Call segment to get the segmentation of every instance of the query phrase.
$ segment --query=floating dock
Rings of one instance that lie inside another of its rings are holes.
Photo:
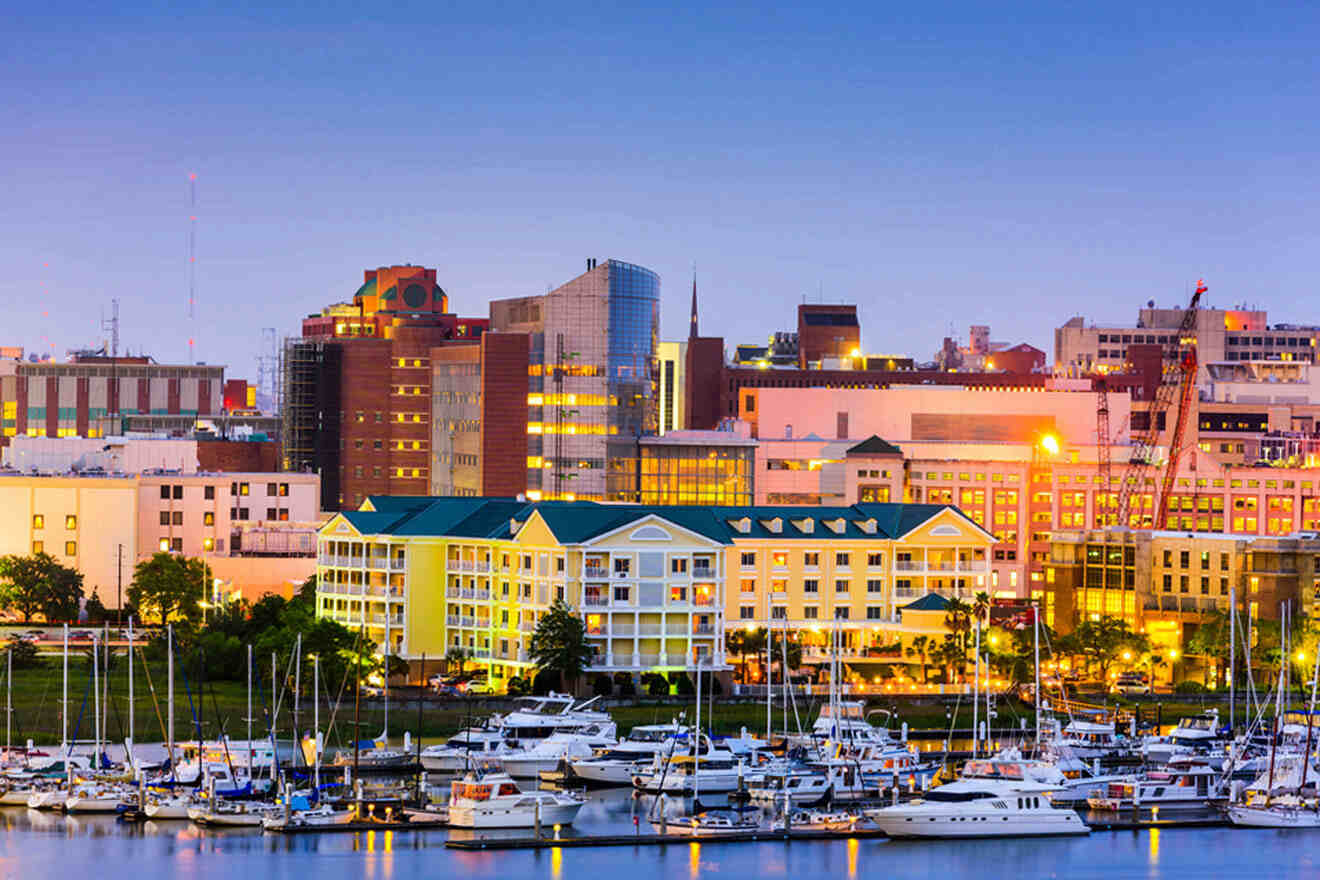
[[[444,844],[448,848],[465,851],[542,849],[555,847],[578,848],[612,846],[662,846],[674,844],[759,842],[824,841],[855,839],[880,839],[886,836],[877,828],[858,828],[854,830],[833,831],[829,830],[774,831],[768,830],[751,833],[715,833],[695,835],[686,833],[648,834],[622,834],[585,837],[567,837],[556,840],[552,837],[480,838],[458,840],[450,839]]]

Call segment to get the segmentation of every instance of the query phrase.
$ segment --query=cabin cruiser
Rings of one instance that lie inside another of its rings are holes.
[[[1164,809],[1191,809],[1207,807],[1225,800],[1228,794],[1227,784],[1220,771],[1201,761],[1177,759],[1161,770],[1151,770],[1129,782],[1112,782],[1102,791],[1087,798],[1087,803],[1093,810],[1116,811],[1146,806]]]
[[[614,725],[612,721],[608,725],[592,724],[573,732],[557,732],[526,749],[510,750],[498,757],[507,772],[515,778],[536,778],[541,772],[555,769],[567,760],[589,757],[601,749],[607,749],[616,744],[613,735]],[[608,737],[602,732],[603,728],[612,731]]]
[[[149,793],[147,797],[143,811],[147,818],[153,820],[184,820],[189,819],[189,810],[201,806],[201,802],[191,794],[165,795],[157,793]]]
[[[286,807],[266,816],[262,821],[262,828],[272,831],[282,831],[299,828],[330,827],[351,824],[357,816],[354,808],[338,809],[328,804],[313,804],[305,794],[295,794],[290,798]]]
[[[1102,759],[1114,757],[1124,753],[1127,748],[1125,740],[1116,734],[1113,724],[1074,719],[1061,729],[1056,729],[1056,733],[1046,745],[1051,749],[1085,760]]]
[[[487,726],[499,731],[511,748],[527,748],[557,732],[581,732],[586,728],[592,728],[590,732],[613,740],[617,738],[617,727],[608,714],[588,708],[598,697],[577,705],[573,697],[553,692],[541,697],[530,696],[517,698],[511,711],[503,715],[495,715],[488,719]]]
[[[853,745],[870,744],[888,746],[900,746],[903,740],[885,727],[877,727],[868,721],[864,701],[838,701],[823,704],[810,732],[804,735],[789,737],[789,746],[811,746],[829,742]],[[888,710],[874,710],[871,714],[879,714],[889,718]]]
[[[66,796],[63,807],[68,813],[115,813],[130,791],[121,785],[94,782],[78,786]]]
[[[738,744],[737,739],[716,743],[706,734],[700,734],[694,751],[691,739],[685,752],[675,752],[667,756],[658,753],[648,767],[633,778],[634,787],[647,792],[686,796],[696,793],[726,793],[735,791],[744,785],[761,782],[763,770],[749,771],[749,765],[756,765],[756,752],[735,753],[730,744]]]
[[[209,827],[261,827],[265,818],[274,814],[279,808],[273,805],[255,802],[235,801],[217,799],[213,802],[202,804],[188,810],[188,818],[197,824]]]
[[[750,787],[748,793],[751,800],[774,805],[813,804],[828,800],[873,798],[877,796],[882,785],[879,778],[866,776],[856,766],[843,761],[836,761],[823,764],[814,764],[796,769],[765,772],[760,782]]]
[[[666,823],[666,826],[678,832],[698,836],[752,835],[762,830],[760,823],[752,815],[745,815],[731,810],[708,811],[680,822]]]
[[[584,804],[584,799],[568,793],[520,790],[514,779],[493,761],[481,762],[461,778],[452,782],[448,807],[448,820],[451,826],[462,828],[527,828],[538,825],[571,824]]]
[[[794,810],[789,812],[787,821],[781,816],[771,823],[771,831],[790,831],[794,830],[811,831],[850,831],[855,829],[859,823],[865,821],[864,817],[854,812],[846,811]]]
[[[1215,709],[1205,713],[1181,719],[1168,736],[1146,738],[1140,750],[1147,763],[1166,764],[1178,755],[1206,755],[1218,750],[1226,743],[1221,733],[1219,716]]]
[[[428,746],[420,752],[420,761],[423,769],[428,771],[454,773],[463,771],[471,760],[500,756],[509,750],[502,733],[497,730],[481,728],[470,728],[455,735],[444,743]]]
[[[573,777],[590,785],[631,785],[633,777],[650,765],[658,754],[669,755],[686,729],[675,722],[668,724],[646,725],[635,726],[627,737],[608,748],[600,750],[588,757],[570,759],[569,766]]]
[[[1097,759],[1089,765],[1073,756],[1057,757],[1054,762],[1063,775],[1064,779],[1060,786],[1049,794],[1051,801],[1056,805],[1078,806],[1085,805],[1087,798],[1103,793],[1111,783],[1130,783],[1138,777],[1135,772],[1117,773],[1102,773]]]
[[[1005,750],[992,758],[968,760],[959,779],[927,792],[923,798],[908,803],[864,811],[866,816],[890,837],[974,838],[981,837],[1076,835],[1090,833],[1075,811],[1053,806],[1047,795],[1063,780],[1058,768],[1044,762],[1025,760],[1014,750]]]

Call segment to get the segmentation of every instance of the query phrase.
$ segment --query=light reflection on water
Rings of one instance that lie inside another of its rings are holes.
[[[183,877],[201,880],[387,880],[451,876],[474,880],[520,880],[524,877],[557,880],[663,880],[685,876],[691,880],[749,876],[763,880],[877,877],[957,880],[1005,875],[1093,880],[1121,878],[1214,878],[1227,876],[1314,877],[1320,874],[1320,833],[1219,828],[1103,833],[1082,838],[943,842],[865,841],[740,843],[682,842],[674,846],[556,847],[540,851],[462,852],[444,849],[445,832],[402,832],[277,836],[250,830],[208,831],[184,822],[150,822],[137,826],[118,825],[111,817],[69,817],[8,808],[0,811],[0,880],[39,879],[142,880],[146,877]],[[575,832],[633,834],[632,817],[640,814],[645,832],[648,801],[633,801],[626,791],[592,797]]]

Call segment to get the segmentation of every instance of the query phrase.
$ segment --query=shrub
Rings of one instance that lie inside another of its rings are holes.
[[[674,684],[676,693],[681,696],[691,696],[695,694],[695,687],[692,681],[685,672],[681,671],[672,674],[672,680]]]
[[[631,674],[624,672],[615,673],[613,681],[615,690],[620,697],[635,697],[637,692],[635,683]]]
[[[5,645],[5,650],[11,653],[13,666],[20,669],[34,667],[40,665],[37,648],[35,644],[16,638],[11,638]],[[4,658],[0,658],[1,663]]]
[[[1174,693],[1182,695],[1198,695],[1206,693],[1206,688],[1199,682],[1189,680],[1178,683],[1174,688]]]
[[[528,694],[530,690],[530,686],[526,678],[515,676],[508,680],[506,685],[507,693],[510,697],[524,696]]]
[[[593,695],[600,697],[610,697],[613,691],[613,681],[610,676],[603,674],[597,674],[593,681]]]
[[[544,696],[553,690],[558,691],[562,690],[562,678],[558,671],[548,670],[543,670],[536,673],[532,683],[532,693],[538,696]]]

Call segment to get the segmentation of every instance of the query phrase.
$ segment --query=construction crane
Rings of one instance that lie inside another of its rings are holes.
[[[1167,520],[1167,499],[1177,473],[1198,366],[1195,326],[1201,296],[1208,288],[1198,279],[1195,291],[1185,311],[1178,331],[1165,349],[1161,363],[1161,379],[1150,407],[1148,424],[1134,439],[1133,451],[1120,486],[1115,524],[1126,526],[1165,528]],[[1153,472],[1162,465],[1158,458],[1159,441],[1167,423],[1167,415],[1175,405],[1173,428],[1168,437],[1168,453],[1161,470],[1158,492],[1154,491]],[[1151,513],[1132,509],[1134,498],[1142,496],[1148,483],[1152,486]],[[1107,395],[1101,397],[1100,405],[1107,410]],[[1108,415],[1105,411],[1103,420],[1107,426]]]
[[[1102,375],[1094,380],[1093,386],[1098,394],[1097,417],[1097,441],[1098,471],[1101,489],[1097,496],[1097,516],[1104,519],[1097,519],[1097,525],[1117,525],[1116,521],[1111,519],[1109,499],[1111,495],[1111,458],[1109,416],[1108,385],[1106,377]],[[1100,509],[1105,511],[1102,515]]]

